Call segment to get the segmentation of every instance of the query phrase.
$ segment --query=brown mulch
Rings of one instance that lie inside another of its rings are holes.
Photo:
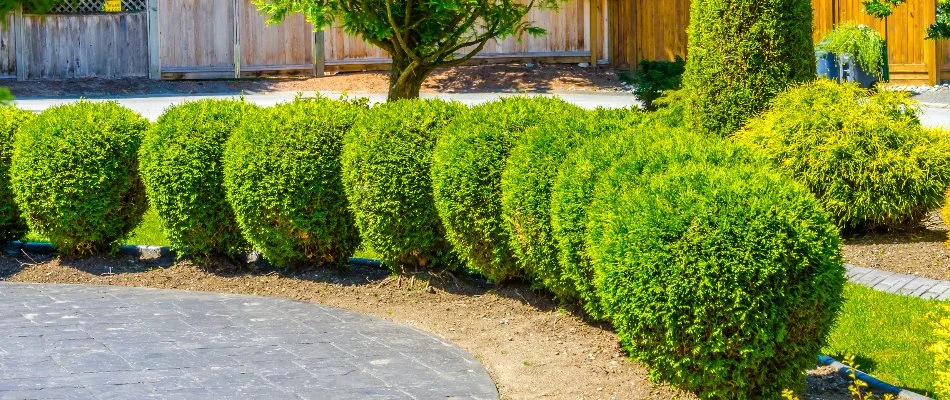
[[[302,92],[316,91],[358,93],[386,93],[388,89],[388,71],[341,73],[321,78],[307,77],[288,77],[233,80],[155,81],[144,79],[120,79],[116,80],[82,79],[61,82],[53,81],[3,82],[16,97],[23,99],[41,97],[95,97],[151,95],[217,94],[243,92],[248,93],[262,93],[279,91]],[[624,90],[616,70],[606,67],[583,68],[573,65],[548,65],[504,64],[497,65],[465,66],[436,70],[423,85],[422,93],[507,92],[548,92],[587,91],[614,92]]]
[[[858,234],[845,235],[844,257],[847,263],[855,265],[940,280],[950,280],[950,249],[946,245],[950,228],[942,220],[937,211],[926,216],[921,222],[920,226],[886,231],[875,231]]]
[[[18,282],[86,284],[160,288],[270,296],[327,305],[372,315],[425,330],[459,345],[481,360],[495,381],[503,399],[689,399],[696,398],[650,382],[642,366],[626,358],[609,326],[586,320],[578,310],[557,305],[545,294],[532,291],[527,285],[518,283],[494,286],[474,276],[428,273],[394,276],[387,270],[355,266],[343,271],[328,270],[292,275],[264,268],[249,272],[237,272],[233,264],[219,261],[200,267],[188,261],[152,260],[100,257],[71,260],[38,256],[0,257],[0,279]],[[808,389],[802,399],[848,400],[847,383],[828,368],[819,368],[808,373]]]

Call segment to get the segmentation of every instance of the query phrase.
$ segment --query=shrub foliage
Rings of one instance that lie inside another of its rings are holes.
[[[566,280],[552,231],[551,216],[551,192],[559,167],[578,144],[608,134],[615,133],[639,122],[645,114],[635,109],[599,110],[592,112],[573,110],[532,128],[513,140],[512,149],[501,178],[501,201],[504,220],[519,269],[534,282],[564,300],[571,300],[577,297],[574,285]]]
[[[360,243],[358,232],[347,202],[342,180],[341,161],[344,134],[349,130],[364,107],[355,103],[318,98],[296,100],[248,115],[241,127],[231,137],[225,150],[224,167],[226,194],[245,237],[270,261],[283,266],[302,267],[304,263],[333,266],[342,266]]]
[[[751,121],[736,137],[737,142],[760,151],[780,168],[810,189],[841,229],[860,229],[918,222],[923,214],[941,206],[950,177],[950,142],[945,134],[924,130],[917,119],[915,103],[903,94],[889,91],[872,93],[851,85],[840,85],[827,80],[822,80],[792,89],[775,99],[769,111]]]
[[[465,110],[461,104],[436,101],[403,100],[376,106],[361,117],[346,137],[343,154],[344,181],[349,202],[364,242],[385,260],[395,266],[414,268],[434,266],[452,267],[458,262],[445,236],[445,230],[436,210],[432,192],[431,170],[433,149],[446,124]]]
[[[740,128],[747,119],[763,109],[771,98],[793,83],[808,81],[815,78],[815,60],[812,37],[812,5],[810,0],[693,0],[691,4],[688,37],[688,56],[684,86],[692,94],[689,98],[688,117],[692,126],[704,133],[726,136]]]
[[[247,241],[243,238],[225,194],[222,159],[226,142],[248,113],[257,107],[241,101],[225,100],[202,100],[172,107],[163,114],[145,137],[140,152],[142,175],[150,202],[160,215],[164,232],[172,246],[198,256],[206,256],[214,254],[229,255],[249,248]]]
[[[142,138],[150,123],[140,116],[114,102],[95,103],[83,102],[50,108],[22,127],[15,137],[11,168],[11,183],[16,200],[29,227],[35,232],[45,236],[64,254],[86,254],[104,250],[115,241],[122,238],[138,225],[147,206],[144,188],[138,174],[138,151]]]
[[[707,399],[776,399],[784,388],[798,389],[804,381],[802,372],[812,367],[840,308],[845,280],[837,231],[806,190],[778,174],[763,172],[761,167],[743,164],[721,167],[690,163],[675,166],[639,181],[616,169],[604,176],[592,207],[591,236],[598,238],[589,242],[603,303],[622,342],[634,358],[648,365],[652,378],[662,380]]]
[[[468,266],[497,282],[516,276],[518,272],[502,215],[501,196],[501,176],[511,148],[512,141],[529,128],[568,112],[575,111],[577,107],[557,99],[541,97],[515,97],[495,101],[477,106],[449,124],[434,149],[432,175],[433,189],[436,206],[447,232],[449,241]]]
[[[0,240],[7,241],[19,239],[27,232],[26,224],[20,217],[20,211],[16,204],[10,183],[10,167],[13,148],[13,142],[15,134],[22,125],[30,121],[33,117],[32,113],[9,106],[0,106]]]

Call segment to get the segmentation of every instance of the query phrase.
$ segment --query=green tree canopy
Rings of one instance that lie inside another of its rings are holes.
[[[513,36],[545,34],[544,30],[525,20],[527,13],[534,8],[556,9],[560,0],[532,0],[525,2],[513,0],[256,0],[255,4],[269,17],[269,23],[278,23],[291,13],[303,13],[317,30],[334,23],[339,24],[347,33],[355,35],[389,53],[392,63],[389,90],[389,100],[418,97],[421,86],[427,76],[436,68],[456,66],[469,60],[482,50],[489,40]]]
[[[950,38],[950,0],[939,0],[937,5],[935,22],[927,28],[927,39],[934,40]],[[878,18],[885,18],[891,15],[896,7],[906,2],[906,0],[864,0],[862,3],[867,14],[871,15]]]

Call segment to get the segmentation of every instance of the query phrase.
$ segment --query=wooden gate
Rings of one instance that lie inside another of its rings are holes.
[[[152,11],[159,27],[158,38],[158,69],[163,79],[236,78],[243,76],[284,71],[314,70],[313,47],[313,28],[300,15],[294,16],[278,26],[267,26],[264,19],[250,0],[157,0],[157,9]]]
[[[636,66],[640,60],[660,60],[671,61],[677,56],[685,57],[687,48],[687,37],[686,33],[689,23],[689,0],[609,0],[608,5],[611,47],[610,56],[611,63],[624,68]]]

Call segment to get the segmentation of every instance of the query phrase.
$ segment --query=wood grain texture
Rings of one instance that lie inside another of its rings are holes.
[[[14,13],[10,13],[0,25],[0,77],[15,77],[16,73],[16,66],[15,25]]]
[[[267,18],[260,13],[250,0],[239,0],[239,20],[241,51],[241,62],[242,70],[262,66],[310,65],[312,70],[313,60],[313,26],[307,22],[302,14],[296,14],[287,18],[284,22],[278,25],[266,25]]]
[[[174,69],[178,68],[229,67],[233,72],[235,58],[234,49],[235,10],[232,0],[160,0],[158,5],[161,65],[163,73],[169,68]]]
[[[23,73],[25,79],[62,79],[96,77],[100,78],[143,77],[148,75],[148,47],[147,16],[145,12],[119,14],[24,16],[23,21],[24,46],[17,55],[23,59],[22,65],[27,69]]]

